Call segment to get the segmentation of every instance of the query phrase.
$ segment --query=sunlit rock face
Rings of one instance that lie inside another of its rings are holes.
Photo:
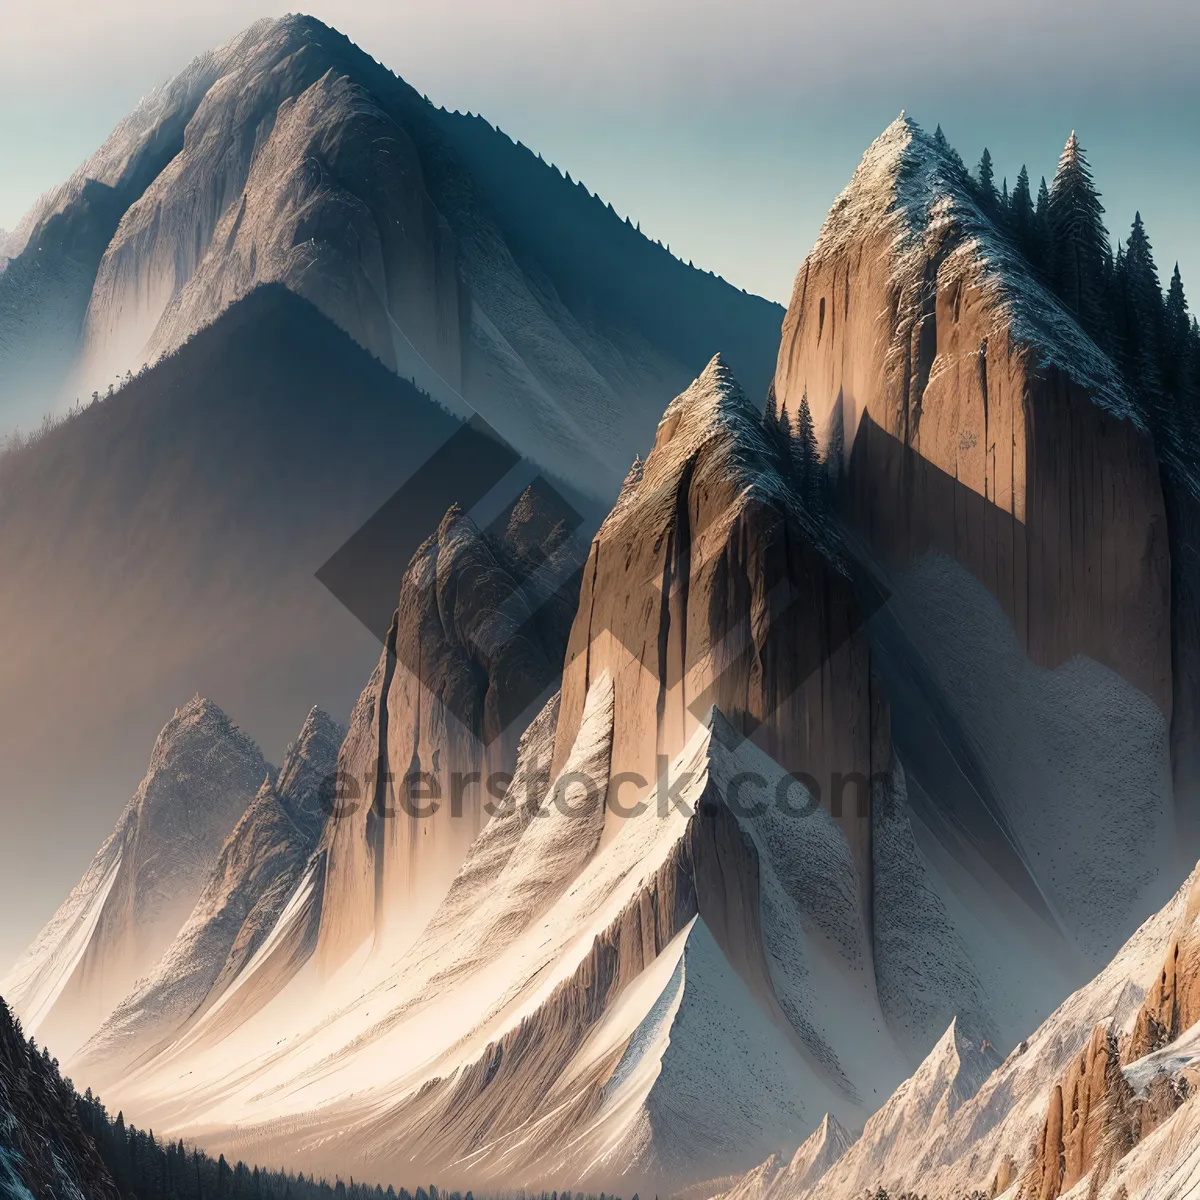
[[[862,561],[891,599],[871,623],[871,645],[891,701],[893,737],[920,820],[916,839],[927,857],[948,846],[956,857],[978,855],[1018,910],[1061,932],[1070,951],[1047,958],[1047,968],[1078,984],[1107,959],[1187,865],[1173,843],[1179,819],[1171,765],[1180,758],[1172,659],[1185,660],[1191,634],[1172,609],[1173,551],[1156,451],[1112,364],[1035,277],[1032,269],[979,208],[949,148],[902,116],[870,147],[799,271],[785,322],[774,384],[776,402],[794,423],[806,396],[820,444],[837,469],[842,510]],[[1080,880],[1105,889],[1107,916],[1097,921]]]
[[[1113,367],[977,208],[942,144],[901,118],[869,150],[799,271],[784,327],[775,381],[777,399],[794,416],[806,392],[822,444],[840,443],[849,469],[853,516],[885,563],[902,565],[931,549],[953,556],[986,585],[1006,612],[1027,655],[1040,666],[1057,667],[1078,653],[1110,667],[1152,698],[1168,719],[1172,708],[1170,562],[1163,494],[1151,440],[1132,411]]]
[[[866,781],[891,765],[886,700],[872,681],[871,658],[862,628],[865,615],[837,541],[822,515],[799,500],[760,416],[724,363],[716,358],[694,384],[667,408],[646,461],[627,481],[615,507],[592,542],[566,658],[556,763],[574,735],[588,681],[605,670],[616,687],[614,762],[632,777],[621,805],[632,804],[640,785],[644,800],[661,770],[715,705],[781,765],[819,785],[824,803],[840,821],[865,877],[869,855],[869,788],[849,787],[841,804],[830,795],[834,774]]]

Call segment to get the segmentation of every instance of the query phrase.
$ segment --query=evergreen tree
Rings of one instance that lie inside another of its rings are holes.
[[[1160,285],[1151,245],[1139,213],[1135,217],[1125,249],[1122,280],[1118,283],[1124,298],[1122,317],[1123,355],[1127,376],[1141,397],[1149,415],[1161,424],[1166,415],[1163,406],[1163,382],[1161,369],[1164,312]]]
[[[994,170],[991,156],[989,151],[985,146],[976,170],[976,186],[980,204],[987,213],[995,213],[1000,205],[994,182]]]
[[[1163,345],[1164,386],[1177,403],[1190,399],[1190,358],[1191,324],[1179,266],[1176,262],[1168,289],[1164,312]]]
[[[1014,239],[1022,252],[1032,263],[1037,253],[1034,234],[1035,228],[1035,215],[1027,168],[1022,165],[1009,201],[1009,217]]]
[[[1050,208],[1049,191],[1045,177],[1041,176],[1035,211],[1033,230],[1031,237],[1032,252],[1030,258],[1035,270],[1046,283],[1052,283],[1054,275],[1053,248],[1053,241],[1050,220]]]
[[[1094,185],[1090,167],[1073,131],[1063,150],[1049,194],[1048,210],[1052,245],[1055,290],[1068,309],[1074,313],[1084,329],[1103,345],[1108,343],[1103,297],[1108,249],[1108,235],[1102,220],[1104,211]]]
[[[1000,194],[1000,209],[1003,214],[1007,214],[1010,204],[1009,192],[1006,177],[1004,177]]]
[[[802,395],[797,411],[795,430],[792,439],[794,468],[798,490],[806,503],[812,505],[818,500],[821,486],[820,473],[820,461],[815,433],[815,428],[807,395],[807,388]]]

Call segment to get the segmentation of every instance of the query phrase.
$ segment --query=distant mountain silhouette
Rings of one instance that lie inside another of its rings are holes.
[[[459,421],[376,361],[305,301],[279,286],[257,290],[155,368],[25,448],[0,459],[0,656],[6,664],[0,688],[0,791],[23,836],[3,839],[0,868],[29,900],[26,920],[33,927],[48,915],[91,855],[142,775],[146,747],[180,699],[202,689],[220,702],[277,759],[314,702],[345,715],[378,654],[379,642],[313,577],[318,567],[457,429]]]
[[[172,350],[259,284],[276,281],[306,298],[388,366],[464,416],[476,410],[524,455],[610,502],[634,454],[643,450],[667,401],[719,350],[740,371],[752,395],[762,395],[773,367],[783,309],[679,261],[592,195],[483,120],[440,111],[342,35],[308,16],[258,22],[225,45],[195,59],[179,76],[144,100],[67,183],[41,199],[10,240],[16,255],[0,279],[0,426],[38,420],[45,405],[86,395]]]

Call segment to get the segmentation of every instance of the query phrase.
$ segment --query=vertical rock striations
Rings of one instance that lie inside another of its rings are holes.
[[[785,769],[807,776],[806,784],[841,823],[866,881],[869,856],[869,782],[891,765],[886,703],[872,681],[871,657],[860,627],[865,615],[834,535],[795,495],[778,449],[729,370],[718,356],[690,388],[668,406],[642,470],[631,472],[620,497],[592,543],[567,652],[556,762],[573,739],[588,681],[606,670],[616,683],[615,768],[652,783],[715,705]],[[844,797],[834,778],[853,781]]]
[[[491,810],[503,796],[514,768],[519,737],[557,684],[566,631],[563,592],[576,580],[571,542],[542,499],[529,489],[512,510],[500,536],[485,535],[464,512],[453,506],[410,562],[382,657],[353,714],[339,762],[339,817],[330,824],[319,961],[329,970],[370,937],[402,947],[416,936],[441,899]]]
[[[780,404],[793,415],[806,392],[822,442],[839,422],[844,427],[853,517],[883,561],[902,566],[930,548],[954,557],[984,583],[1004,608],[1028,657],[1049,668],[1082,654],[1111,667],[1148,695],[1169,718],[1172,707],[1170,577],[1165,505],[1153,445],[1126,398],[1115,370],[979,210],[949,151],[902,116],[876,140],[827,219],[818,242],[799,270],[784,329],[774,386]]]

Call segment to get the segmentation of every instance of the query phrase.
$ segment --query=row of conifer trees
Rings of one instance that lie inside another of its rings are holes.
[[[1005,178],[997,190],[992,158],[986,147],[972,175],[964,172],[981,210],[1011,239],[1039,278],[1050,287],[1083,328],[1116,365],[1156,437],[1192,442],[1200,431],[1200,326],[1191,314],[1177,262],[1164,293],[1153,249],[1140,212],[1134,214],[1128,236],[1113,248],[1104,220],[1105,212],[1086,154],[1073,131],[1063,150],[1050,184],[1042,176],[1035,199],[1027,167],[1022,166],[1011,192]],[[939,127],[935,137],[952,154]]]

